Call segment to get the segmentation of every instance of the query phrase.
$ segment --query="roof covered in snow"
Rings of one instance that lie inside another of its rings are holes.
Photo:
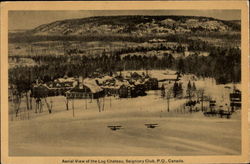
[[[90,89],[92,93],[102,92],[100,91],[104,90],[99,86],[97,84],[95,80],[96,79],[87,78],[83,80],[83,85],[84,85]]]
[[[71,77],[67,78],[59,78],[54,81],[62,83],[67,82],[74,82],[77,80],[75,78]]]
[[[152,76],[150,77],[157,78],[159,80],[174,80],[178,79],[178,75],[174,74],[152,74]]]
[[[103,83],[109,80],[115,79],[113,77],[109,76],[105,76],[101,78],[96,78],[94,79],[98,80],[99,83]]]

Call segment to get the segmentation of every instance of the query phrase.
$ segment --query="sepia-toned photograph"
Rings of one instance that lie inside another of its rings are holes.
[[[242,14],[240,9],[181,9],[93,10],[8,10],[8,47],[7,52],[8,68],[8,110],[8,157],[43,157],[78,156],[82,157],[165,156],[242,156],[242,135],[243,100],[242,93],[244,89],[242,82]],[[175,160],[162,163],[183,163],[182,158]],[[137,161],[125,161],[125,163],[141,163]],[[120,163],[119,160],[105,163]],[[159,161],[147,161],[152,164]],[[71,163],[66,160],[61,163]]]

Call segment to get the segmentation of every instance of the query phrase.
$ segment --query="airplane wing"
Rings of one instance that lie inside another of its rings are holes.
[[[113,128],[119,128],[123,126],[117,126],[113,125],[115,126],[106,126],[110,128],[112,127]]]

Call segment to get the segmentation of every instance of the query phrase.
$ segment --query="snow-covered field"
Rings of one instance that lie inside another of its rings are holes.
[[[182,76],[178,82],[182,83],[183,90],[185,91],[187,89],[187,85],[190,80],[192,86],[194,82],[197,89],[204,89],[204,95],[211,97],[212,99],[217,101],[217,106],[221,105],[230,104],[229,99],[229,93],[232,93],[234,88],[241,90],[241,84],[237,83],[238,84],[232,84],[232,83],[224,85],[216,85],[215,79],[211,78],[199,78],[192,74],[186,74]],[[161,79],[167,79],[168,75],[170,74],[174,74],[177,72],[174,70],[167,69],[165,70],[156,70],[148,71],[149,76],[154,78]],[[135,70],[137,71],[132,70],[130,71],[122,71],[122,75],[126,76],[130,75],[130,73],[136,72],[140,74],[144,73],[145,75],[146,71],[144,70]],[[162,85],[162,81],[159,85],[160,86]],[[168,84],[168,81],[164,83]],[[173,85],[173,81],[172,83],[169,85]]]
[[[9,154],[12,156],[41,156],[71,156],[75,155],[82,156],[94,156],[139,155],[233,155],[240,154],[241,150],[241,116],[239,111],[233,114],[231,119],[220,118],[216,117],[204,117],[201,112],[194,113],[190,113],[184,110],[183,105],[187,100],[181,99],[171,99],[170,104],[170,112],[167,112],[167,101],[160,97],[160,91],[150,91],[147,96],[134,98],[123,99],[119,99],[115,97],[106,97],[104,103],[104,111],[99,113],[96,100],[74,100],[74,118],[70,101],[70,108],[67,112],[63,97],[53,97],[53,114],[49,114],[44,104],[44,113],[35,114],[34,109],[29,112],[29,119],[27,119],[27,112],[22,112],[25,120],[15,119],[9,122]],[[117,131],[113,131],[106,127],[110,125],[121,125],[123,128]],[[145,123],[156,123],[160,126],[153,129],[146,128]],[[21,108],[25,110],[25,105],[23,102]],[[12,115],[9,120],[12,120]]]

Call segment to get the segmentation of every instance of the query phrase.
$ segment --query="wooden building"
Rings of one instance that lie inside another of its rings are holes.
[[[135,87],[135,92],[136,96],[146,96],[147,95],[145,91],[146,91],[146,89],[145,85],[141,83],[142,84],[136,84]]]
[[[76,86],[77,86],[77,82],[78,83],[76,79],[74,78],[59,78],[57,79],[52,82],[50,82],[46,83],[47,88],[49,89],[48,94],[48,96],[58,96],[62,95],[65,96],[66,92],[72,89]]]
[[[155,78],[150,78],[146,79],[144,83],[146,91],[147,90],[158,90],[159,88],[158,84],[158,80]]]
[[[241,107],[241,92],[242,91],[238,90],[235,89],[233,93],[230,93],[230,102],[231,110],[234,111],[236,109],[240,109]]]
[[[119,91],[119,97],[122,98],[128,98],[137,97],[135,91],[135,86],[131,85],[126,85],[124,84],[120,86]]]
[[[117,86],[104,86],[101,88],[103,88],[105,95],[112,96],[120,95],[119,94],[119,88],[121,87]]]
[[[81,84],[70,90],[66,92],[66,97],[69,99],[90,99],[88,98],[96,99],[104,96],[105,94],[104,90],[100,87],[97,85],[95,80],[87,79],[85,79]]]
[[[145,96],[146,94],[146,89],[144,85],[145,84],[130,85],[126,85],[124,84],[120,86],[119,91],[119,97],[122,98],[131,98],[141,96]]]
[[[66,97],[69,99],[96,99],[104,96],[104,94],[105,94],[103,90],[98,92],[92,92],[91,89],[86,86],[82,87],[84,88],[80,88],[76,87],[71,90],[66,92]]]

